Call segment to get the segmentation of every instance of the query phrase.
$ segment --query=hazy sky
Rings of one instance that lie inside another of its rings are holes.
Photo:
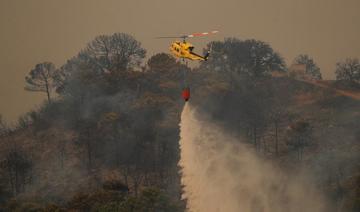
[[[0,113],[8,120],[14,120],[19,115],[38,105],[46,96],[41,93],[35,93],[24,91],[24,77],[37,63],[48,61],[54,62],[57,66],[61,66],[69,58],[75,55],[94,37],[101,34],[110,34],[116,32],[125,32],[134,35],[148,51],[148,57],[158,52],[167,51],[170,41],[152,39],[157,36],[166,36],[211,30],[221,30],[218,35],[207,38],[197,38],[192,40],[200,52],[204,45],[211,40],[221,40],[225,37],[252,38],[259,39],[267,42],[290,63],[297,54],[306,53],[313,57],[320,67],[324,78],[332,80],[336,61],[349,57],[360,57],[360,0],[184,0],[180,1],[164,0],[0,0]]]

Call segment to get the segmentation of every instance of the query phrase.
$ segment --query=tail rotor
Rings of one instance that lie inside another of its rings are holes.
[[[204,55],[205,62],[206,60],[207,62],[209,55],[210,57],[210,54],[212,50],[212,45],[214,44],[210,43],[210,47],[208,51],[207,49],[207,51]]]

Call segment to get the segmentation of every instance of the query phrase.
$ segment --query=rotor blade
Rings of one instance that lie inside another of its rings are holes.
[[[166,36],[164,37],[156,37],[156,39],[160,39],[173,38],[183,38],[183,36]]]
[[[188,37],[196,37],[205,36],[213,34],[220,32],[215,30],[214,31],[208,32],[199,33],[195,33],[185,36]]]

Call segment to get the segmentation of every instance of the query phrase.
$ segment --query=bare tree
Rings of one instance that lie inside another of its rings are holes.
[[[26,84],[25,89],[25,90],[38,92],[44,92],[47,94],[47,98],[49,103],[51,102],[51,98],[50,97],[52,89],[54,86],[54,78],[56,70],[55,66],[53,63],[49,62],[45,62],[36,65],[35,68],[30,71],[29,75],[25,77]]]
[[[336,65],[336,70],[335,72],[337,81],[338,80],[344,80],[353,82],[358,83],[360,83],[360,63],[358,58],[347,58],[346,60],[342,62],[338,62]]]
[[[141,61],[145,56],[146,50],[141,47],[141,43],[133,38],[132,36],[124,33],[116,33],[112,35],[102,35],[97,37],[87,45],[86,49],[82,52],[83,56],[88,58],[90,63],[94,63],[95,66],[99,66],[103,69],[107,70],[111,72],[128,70],[135,67],[139,65]]]

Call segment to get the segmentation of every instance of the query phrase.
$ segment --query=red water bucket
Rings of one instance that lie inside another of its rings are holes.
[[[191,88],[187,87],[185,88],[184,88],[182,92],[182,96],[185,101],[188,101],[190,98],[190,89]]]

